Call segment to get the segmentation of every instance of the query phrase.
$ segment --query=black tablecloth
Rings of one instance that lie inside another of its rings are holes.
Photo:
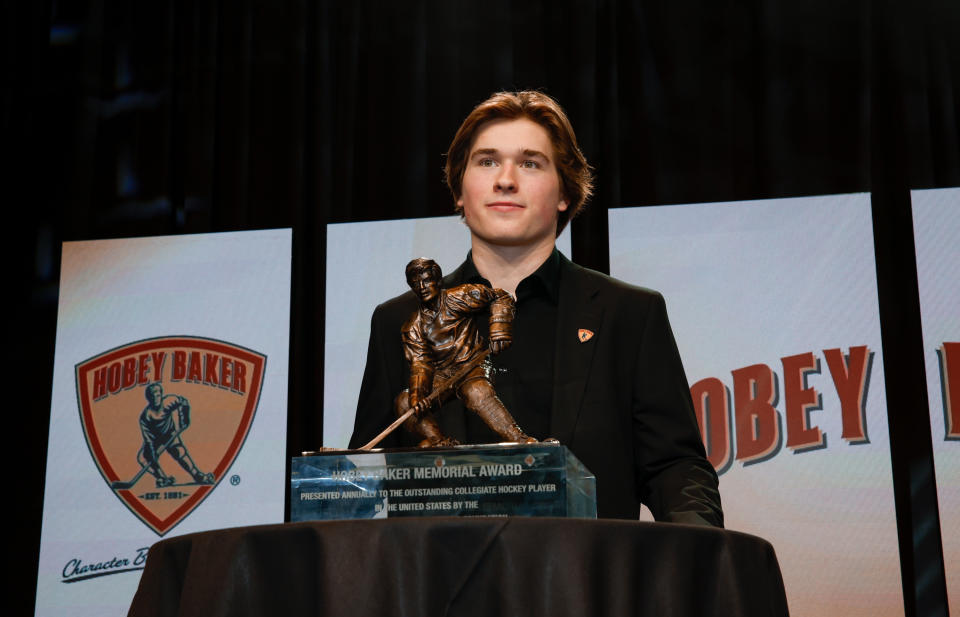
[[[157,542],[152,548],[129,615],[138,617],[167,616],[323,615],[328,616],[389,615],[420,617],[439,615],[529,615],[570,616],[623,615],[678,616],[787,615],[782,577],[773,549],[766,541],[746,534],[710,528],[628,521],[525,518],[419,518],[360,521],[316,522],[236,528],[187,535]]]

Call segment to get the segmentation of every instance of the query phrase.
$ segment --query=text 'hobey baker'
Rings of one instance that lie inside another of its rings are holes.
[[[508,347],[512,340],[511,332],[515,306],[513,298],[506,291],[477,284],[463,284],[450,289],[441,289],[442,271],[432,259],[420,258],[411,261],[406,268],[407,282],[421,302],[420,307],[401,328],[404,353],[410,368],[409,388],[396,397],[395,406],[398,415],[403,416],[412,407],[415,411],[403,426],[423,438],[421,446],[457,445],[457,441],[444,435],[430,409],[435,404],[439,406],[455,394],[463,401],[467,409],[476,414],[505,441],[529,443],[538,441],[525,434],[497,396],[487,374],[486,358],[489,352],[498,353]],[[485,312],[489,312],[489,347],[480,333],[477,321]]]

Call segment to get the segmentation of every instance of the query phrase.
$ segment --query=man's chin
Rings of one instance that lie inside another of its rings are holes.
[[[472,237],[473,241],[479,241],[491,247],[515,248],[530,247],[540,244],[542,240],[541,238],[532,238],[528,235],[514,231],[501,233],[487,233],[479,234],[472,231]],[[554,238],[550,237],[548,241],[553,242]]]

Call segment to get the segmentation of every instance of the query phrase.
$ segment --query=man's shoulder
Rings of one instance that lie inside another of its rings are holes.
[[[581,266],[563,258],[562,260],[563,284],[570,284],[575,290],[597,296],[599,300],[606,302],[627,302],[647,304],[652,303],[663,303],[663,295],[656,290],[643,286],[632,284],[592,269]]]

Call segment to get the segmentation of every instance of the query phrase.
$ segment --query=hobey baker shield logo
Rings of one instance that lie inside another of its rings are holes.
[[[104,479],[122,502],[143,522],[162,536],[192,512],[223,478],[244,443],[258,405],[266,360],[265,355],[221,341],[189,337],[161,337],[133,343],[106,352],[76,365],[77,389],[81,421],[89,449]]]

